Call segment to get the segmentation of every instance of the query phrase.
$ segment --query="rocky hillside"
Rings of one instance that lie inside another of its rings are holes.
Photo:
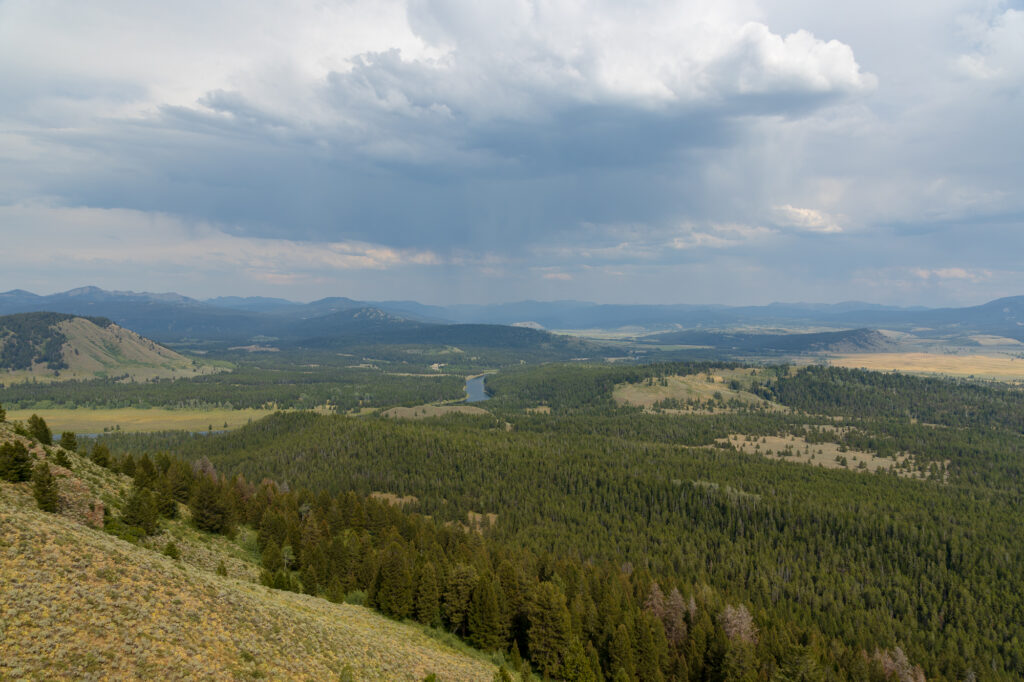
[[[41,312],[19,314],[0,317],[0,381],[87,379],[101,377],[124,377],[129,380],[143,380],[160,377],[185,377],[216,371],[213,367],[185,357],[104,318],[75,316],[66,314]]]
[[[100,530],[106,517],[121,515],[132,480],[57,446],[45,446],[0,422],[0,447],[7,443],[26,445],[32,465],[46,461],[57,482],[57,513],[39,510],[31,481],[15,483],[0,480],[0,674],[0,679],[59,679],[140,678],[420,680],[434,672],[443,680],[492,680],[496,669],[486,660],[443,644],[427,629],[390,620],[366,608],[268,588],[253,582],[258,570],[250,538],[243,532],[233,539],[201,533],[189,524],[187,507],[181,505],[180,519],[162,522],[161,533],[135,545]],[[165,555],[167,543],[173,543],[179,559]]]

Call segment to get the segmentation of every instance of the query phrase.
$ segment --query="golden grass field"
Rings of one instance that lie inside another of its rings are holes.
[[[948,375],[1014,379],[1024,378],[1024,359],[1005,356],[973,355],[953,355],[929,353],[911,352],[907,353],[869,353],[831,356],[829,360],[832,365],[844,367],[883,371],[897,370],[912,373],[943,374]]]
[[[671,376],[666,378],[667,385],[662,385],[657,379],[650,385],[645,382],[617,384],[612,395],[617,403],[648,408],[652,408],[655,403],[668,398],[680,400],[697,400],[703,402],[713,400],[716,393],[720,394],[725,401],[736,399],[748,405],[761,405],[774,409],[784,409],[742,389],[749,388],[752,380],[761,374],[763,370],[747,369],[720,370],[683,376]],[[734,380],[740,383],[740,390],[729,389],[729,383]]]
[[[481,408],[468,405],[436,405],[426,404],[413,407],[394,407],[380,413],[384,416],[391,418],[414,419],[421,419],[452,414],[486,415],[490,413]]]
[[[917,470],[903,469],[899,466],[908,459],[907,455],[902,453],[893,458],[877,456],[871,453],[853,450],[841,451],[837,443],[818,443],[810,444],[803,438],[788,435],[781,437],[775,436],[753,437],[749,441],[747,436],[739,434],[731,434],[727,439],[738,451],[750,454],[758,454],[772,459],[805,464],[831,469],[847,469],[855,471],[872,472],[894,468],[898,475],[911,478],[923,478],[924,474]],[[847,461],[845,467],[836,457],[845,457]]]
[[[7,410],[7,420],[26,420],[33,414],[37,414],[44,419],[55,434],[65,431],[80,433],[103,433],[105,428],[112,430],[119,425],[122,432],[149,432],[167,430],[205,431],[211,426],[216,430],[236,428],[271,414],[274,410],[258,409],[176,409],[154,408],[79,409],[55,408],[32,410]]]

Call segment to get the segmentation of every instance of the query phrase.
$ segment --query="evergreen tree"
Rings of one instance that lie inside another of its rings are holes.
[[[428,561],[423,563],[418,572],[416,582],[414,604],[416,620],[422,624],[434,626],[440,623],[439,592],[436,567],[432,562]]]
[[[32,458],[26,447],[18,440],[3,443],[0,447],[0,479],[15,483],[29,480],[32,472]]]
[[[449,627],[452,631],[464,636],[466,634],[468,610],[473,589],[476,583],[478,575],[475,569],[468,565],[459,563],[455,565],[449,573],[443,596],[443,612]]]
[[[70,431],[64,431],[61,435],[58,445],[65,450],[72,452],[77,451],[78,444],[76,434]]]
[[[482,575],[478,580],[472,595],[468,617],[469,641],[477,648],[487,651],[492,651],[504,648],[507,635],[507,630],[504,625],[496,591],[492,577],[488,575]]]
[[[496,672],[493,678],[492,682],[513,682],[513,678],[509,671],[502,665]]]
[[[90,454],[90,459],[96,464],[105,468],[109,468],[111,464],[110,450],[106,445],[96,442],[93,447]]]
[[[609,668],[617,674],[619,670],[625,672],[628,679],[635,679],[636,669],[633,652],[633,644],[628,630],[625,625],[620,623],[615,630],[608,652]]]
[[[261,555],[261,564],[269,573],[273,574],[284,568],[284,561],[280,546],[275,542],[272,541],[267,543]]]
[[[191,497],[193,478],[191,470],[185,463],[178,460],[174,460],[166,471],[165,478],[173,498],[178,502],[187,503]]]
[[[739,682],[754,682],[758,679],[757,674],[757,662],[755,650],[752,644],[742,641],[730,641],[722,662],[722,674],[724,679]]]
[[[178,504],[173,495],[168,481],[161,477],[155,487],[155,498],[158,512],[163,518],[174,519],[178,517]]]
[[[33,486],[33,492],[39,509],[49,512],[56,512],[58,509],[58,490],[57,483],[50,470],[47,462],[39,462],[34,469],[32,474]]]
[[[3,407],[1,403],[0,406],[0,422],[2,422],[6,421],[6,412]]]
[[[396,540],[389,543],[383,554],[383,559],[379,570],[375,600],[380,610],[387,615],[398,618],[404,618],[412,614],[413,600],[412,576],[405,550],[400,541]]]
[[[156,470],[148,454],[144,454],[136,464],[133,474],[134,482],[137,487],[142,487],[151,488],[156,480]]]
[[[542,673],[549,676],[557,676],[561,673],[564,653],[568,650],[572,638],[570,617],[564,595],[557,585],[548,581],[538,584],[531,611],[529,634],[529,656]]]
[[[222,496],[222,492],[219,486],[207,476],[201,476],[190,502],[190,507],[193,522],[198,529],[213,533],[228,533],[232,527],[232,521],[229,508]]]
[[[132,493],[127,502],[122,513],[122,521],[127,525],[141,528],[148,536],[157,532],[159,515],[152,492],[143,488],[133,487]]]
[[[667,665],[667,656],[668,648],[662,623],[652,612],[642,612],[636,620],[636,653],[635,657],[637,677],[642,680],[650,680],[654,682],[659,682],[664,679],[662,671]]]
[[[591,659],[577,638],[572,636],[570,647],[565,653],[560,675],[562,679],[575,682],[598,682],[601,678],[599,668],[595,669]]]
[[[52,445],[52,435],[51,431],[43,418],[40,417],[36,414],[32,414],[27,421],[27,427],[30,435],[44,445]]]
[[[72,464],[64,449],[57,449],[53,455],[53,459],[54,463],[69,470],[72,468]]]

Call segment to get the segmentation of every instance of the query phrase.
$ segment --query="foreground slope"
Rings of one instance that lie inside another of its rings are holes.
[[[392,621],[365,608],[274,590],[232,577],[223,577],[107,535],[65,514],[83,497],[98,496],[108,501],[129,479],[109,473],[72,454],[73,472],[54,465],[50,448],[51,466],[60,483],[62,514],[51,514],[36,510],[30,483],[0,483],[0,665],[0,678],[81,679],[100,677],[251,679],[336,679],[349,673],[353,679],[420,680],[432,672],[447,680],[491,680],[494,666],[446,647],[419,628]],[[9,424],[0,424],[0,442],[22,438],[13,434]],[[43,458],[45,450],[36,444],[35,458]],[[231,575],[244,574],[229,561]]]

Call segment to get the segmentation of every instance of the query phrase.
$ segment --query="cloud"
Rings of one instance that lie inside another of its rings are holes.
[[[573,279],[571,275],[567,273],[561,272],[550,272],[542,275],[542,278],[546,280],[551,280],[568,281]]]
[[[696,228],[692,226],[684,226],[682,235],[674,238],[669,242],[669,246],[674,249],[681,250],[694,249],[703,247],[716,249],[742,246],[746,244],[763,240],[775,234],[774,230],[765,227],[736,224],[713,224],[703,228]]]
[[[400,250],[380,245],[353,241],[312,243],[283,239],[257,238],[233,235],[218,226],[204,223],[192,224],[172,216],[119,209],[67,208],[38,205],[0,206],[0,222],[10,231],[5,236],[5,257],[0,259],[7,268],[28,263],[45,266],[92,264],[105,267],[127,264],[134,266],[178,266],[206,270],[246,272],[263,281],[286,283],[313,273],[341,270],[383,270],[406,266],[439,265],[444,261],[431,251]]]
[[[979,282],[992,278],[992,273],[986,270],[970,270],[959,267],[950,267],[948,268],[915,268],[911,269],[911,273],[922,280],[962,280],[972,282]]]
[[[787,204],[773,207],[778,226],[790,227],[800,230],[819,233],[838,233],[843,231],[842,227],[838,225],[832,217],[820,211],[813,209],[795,207]]]
[[[954,69],[967,77],[983,81],[1008,81],[1019,79],[1024,73],[1024,10],[1007,9],[1002,13],[996,15],[992,20],[987,22],[975,17],[962,18],[966,31],[972,38],[976,48],[972,51],[958,56],[954,61]]]

